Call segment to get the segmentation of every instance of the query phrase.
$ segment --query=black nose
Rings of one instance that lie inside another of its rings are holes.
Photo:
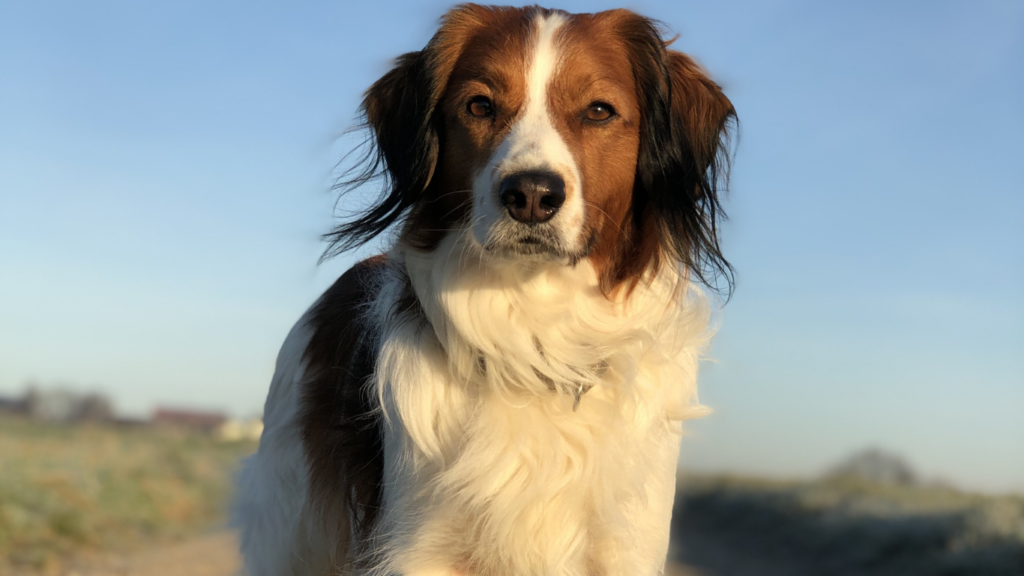
[[[502,180],[499,189],[499,198],[513,219],[528,224],[540,223],[551,219],[565,201],[564,180],[556,174],[545,172],[526,172],[510,175]]]

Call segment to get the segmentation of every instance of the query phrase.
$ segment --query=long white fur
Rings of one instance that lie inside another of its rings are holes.
[[[527,574],[559,576],[659,574],[665,562],[679,432],[674,422],[706,413],[696,401],[697,362],[708,337],[706,299],[675,270],[667,269],[639,286],[626,302],[609,302],[599,290],[593,269],[585,262],[574,268],[536,262],[517,266],[488,258],[467,232],[452,235],[432,254],[399,248],[394,251],[370,312],[378,333],[377,387],[385,420],[385,515],[375,536],[376,562],[369,574],[508,576]],[[261,450],[245,464],[235,519],[243,528],[242,548],[250,576],[327,574],[333,546],[305,505],[307,477],[297,419],[303,374],[301,357],[310,336],[303,317],[285,340],[267,401]],[[414,288],[426,318],[395,306],[408,282]],[[573,412],[572,392],[580,381],[591,387]],[[602,370],[577,368],[603,364]]]
[[[374,574],[444,574],[515,575],[658,574],[664,565],[679,435],[672,421],[701,415],[705,410],[694,402],[697,359],[707,337],[707,307],[699,293],[684,291],[681,276],[670,269],[640,285],[626,302],[610,302],[600,293],[595,273],[587,263],[573,268],[552,264],[511,265],[489,259],[466,234],[453,234],[432,254],[400,249],[392,255],[391,285],[411,282],[427,320],[399,312],[387,301],[376,305],[381,332],[378,390],[386,416],[386,514],[375,545],[382,552]],[[580,381],[591,387],[574,413],[571,392]]]
[[[264,411],[264,427],[258,451],[244,462],[238,480],[238,495],[234,504],[232,523],[241,529],[241,548],[248,576],[300,576],[327,574],[331,560],[328,553],[333,547],[319,522],[305,509],[308,477],[298,420],[304,370],[302,356],[311,336],[307,317],[303,316],[290,331],[279,353]]]
[[[473,227],[451,233],[439,247],[428,254],[398,245],[391,253],[369,313],[377,339],[376,387],[385,424],[385,512],[375,533],[369,575],[438,576],[654,576],[664,570],[679,440],[678,422],[707,412],[695,401],[698,358],[709,337],[707,302],[679,269],[668,266],[643,281],[626,300],[609,301],[600,290],[595,272],[586,260],[571,268],[563,263],[493,259],[482,249],[497,211],[493,186],[502,173],[547,166],[566,175],[568,201],[554,220],[567,243],[582,225],[583,207],[578,171],[569,151],[551,124],[544,90],[557,64],[556,37],[561,15],[538,20],[526,111],[476,182]],[[301,356],[310,338],[303,318],[285,341],[268,398],[260,450],[243,469],[236,518],[244,528],[242,546],[250,576],[326,575],[333,546],[305,505],[307,476],[297,418],[303,375]],[[413,289],[423,312],[401,311],[397,303],[406,289]],[[586,390],[576,411],[572,405],[579,390]]]

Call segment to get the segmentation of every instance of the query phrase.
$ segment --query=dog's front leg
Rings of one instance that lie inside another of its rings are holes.
[[[625,542],[609,542],[607,547],[599,543],[596,548],[598,554],[603,550],[618,549],[618,553],[598,560],[597,564],[603,567],[602,574],[609,576],[660,576],[664,574],[669,545],[669,536],[675,492],[680,436],[676,433],[669,432],[655,441],[649,462],[649,471],[645,485],[646,499],[628,505],[624,511],[631,524],[629,531],[631,537]]]

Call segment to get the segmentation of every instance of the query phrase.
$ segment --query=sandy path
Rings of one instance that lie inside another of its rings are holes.
[[[65,572],[64,576],[238,576],[241,567],[236,534],[229,532],[219,532],[182,543],[147,551],[125,558],[111,559],[89,566],[82,566]],[[713,576],[709,573],[673,564],[666,571],[666,576]]]
[[[241,567],[236,534],[229,532],[219,532],[181,543],[150,550],[123,558],[108,559],[89,566],[82,566],[66,572],[64,576],[234,576],[238,574]]]

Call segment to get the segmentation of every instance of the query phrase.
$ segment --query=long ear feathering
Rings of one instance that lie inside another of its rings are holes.
[[[733,268],[721,252],[719,222],[727,219],[719,192],[727,190],[731,158],[732,132],[738,124],[735,109],[717,84],[710,80],[688,56],[679,52],[667,51],[670,60],[669,69],[672,80],[672,104],[674,112],[681,117],[689,153],[683,156],[692,162],[691,174],[695,175],[697,200],[695,204],[685,204],[686,208],[693,206],[695,210],[668,211],[666,216],[679,218],[677,222],[666,222],[670,231],[685,230],[691,234],[688,242],[691,259],[688,263],[700,281],[718,292],[724,292],[728,299],[736,283]],[[718,283],[719,278],[725,282],[724,291]],[[679,196],[668,196],[671,201]]]
[[[642,128],[634,204],[635,217],[641,219],[651,217],[658,223],[661,248],[671,258],[685,265],[697,280],[729,298],[734,286],[734,270],[721,252],[719,221],[727,219],[718,194],[727,185],[729,168],[730,132],[737,122],[735,110],[718,85],[711,81],[691,59],[682,53],[668,50],[656,22],[636,15],[627,22],[622,32],[635,52],[635,79],[641,96]]]
[[[399,57],[395,67],[372,85],[366,93],[361,108],[364,120],[360,127],[368,131],[367,143],[370,147],[353,168],[346,172],[334,188],[342,192],[339,201],[352,191],[374,180],[381,180],[383,192],[376,202],[355,218],[336,225],[324,238],[330,243],[322,258],[328,258],[365,243],[382,233],[409,211],[420,199],[432,176],[437,157],[438,139],[432,120],[436,88],[429,66],[428,57],[425,51],[406,53]]]
[[[369,88],[360,107],[363,121],[356,129],[366,129],[368,148],[352,169],[345,172],[333,189],[340,191],[339,202],[350,192],[377,179],[382,183],[382,192],[377,201],[350,220],[340,223],[323,237],[329,244],[321,261],[366,243],[406,217],[423,200],[437,164],[440,144],[435,111],[447,84],[449,76],[466,40],[483,26],[488,17],[501,11],[497,8],[465,4],[452,9],[443,17],[438,31],[422,51],[404,54],[397,59],[395,67]]]

